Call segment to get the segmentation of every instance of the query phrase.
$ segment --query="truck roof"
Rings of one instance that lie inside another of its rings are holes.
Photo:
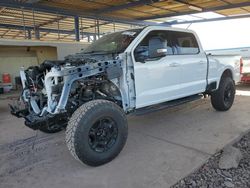
[[[175,31],[186,32],[195,33],[193,30],[180,28],[174,27],[160,26],[148,26],[144,28],[148,28],[158,30],[164,29],[165,30]]]
[[[192,30],[188,29],[179,28],[175,27],[159,26],[148,26],[144,27],[141,27],[129,29],[122,30],[109,33],[105,33],[108,34],[127,31],[138,29],[146,30],[144,29],[157,30],[165,30],[174,31],[185,32],[192,33],[196,34],[196,32]]]

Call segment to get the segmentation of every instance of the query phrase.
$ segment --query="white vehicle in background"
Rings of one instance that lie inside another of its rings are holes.
[[[224,55],[207,55],[204,51],[197,35],[193,31],[159,26],[151,26],[143,28],[117,32],[104,36],[80,53],[66,57],[64,61],[46,61],[38,67],[31,67],[26,70],[21,70],[21,76],[23,87],[21,98],[26,107],[22,109],[18,106],[11,106],[11,113],[18,117],[23,117],[27,126],[33,129],[38,129],[44,132],[51,133],[57,132],[66,127],[66,141],[71,154],[78,160],[88,165],[95,166],[104,164],[112,160],[119,154],[126,142],[128,131],[126,114],[141,113],[165,107],[169,107],[198,99],[210,94],[212,106],[219,111],[228,111],[233,104],[235,95],[235,84],[240,78],[240,56]]]
[[[250,47],[244,47],[240,48],[236,48],[222,49],[206,51],[209,53],[218,54],[216,55],[222,54],[227,55],[231,54],[232,55],[238,55],[242,56],[241,68],[240,73],[241,71],[241,80],[239,80],[243,83],[250,83]]]

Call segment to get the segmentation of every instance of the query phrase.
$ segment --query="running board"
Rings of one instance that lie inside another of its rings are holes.
[[[134,115],[138,116],[154,112],[169,108],[181,105],[186,103],[189,102],[201,99],[204,96],[201,94],[197,95],[194,95],[187,97],[170,101],[146,107],[144,107],[136,110],[131,114]]]

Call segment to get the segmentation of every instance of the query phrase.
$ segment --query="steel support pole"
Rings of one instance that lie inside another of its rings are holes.
[[[77,16],[74,17],[75,29],[75,39],[76,41],[80,41],[80,32],[79,21],[79,17]]]
[[[116,26],[114,21],[113,23],[113,30],[115,33],[116,30]]]
[[[32,37],[31,30],[27,30],[28,32],[28,39],[32,39]]]
[[[97,26],[96,21],[95,19],[94,24],[94,30],[95,28],[94,32],[95,30],[94,34],[95,32],[94,37],[94,41],[96,41],[97,37],[97,31],[96,24]]]
[[[25,20],[23,8],[22,10],[22,17],[23,29],[25,37],[25,39],[27,39],[26,28]]]
[[[81,38],[83,41],[84,37],[83,28],[82,17],[81,19]]]
[[[98,40],[100,37],[100,29],[99,20],[97,20],[97,32]]]
[[[35,34],[35,38],[36,40],[40,40],[40,32],[38,27],[35,27],[35,31],[34,29]]]

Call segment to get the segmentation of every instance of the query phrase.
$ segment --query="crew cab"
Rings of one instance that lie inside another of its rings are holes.
[[[34,130],[38,129],[47,133],[54,133],[66,128],[66,143],[72,155],[78,160],[90,166],[96,166],[104,164],[112,160],[119,154],[126,142],[128,131],[126,114],[137,114],[180,104],[210,95],[212,106],[219,111],[226,111],[230,109],[234,101],[235,93],[235,84],[240,78],[240,56],[206,54],[203,49],[196,33],[189,30],[158,26],[150,26],[144,28],[140,28],[117,32],[104,36],[89,46],[83,52],[65,57],[63,61],[46,61],[39,66],[31,67],[27,69],[21,69],[20,73],[23,85],[23,89],[20,99],[24,105],[11,106],[11,113],[16,116],[24,118],[26,125]]]

